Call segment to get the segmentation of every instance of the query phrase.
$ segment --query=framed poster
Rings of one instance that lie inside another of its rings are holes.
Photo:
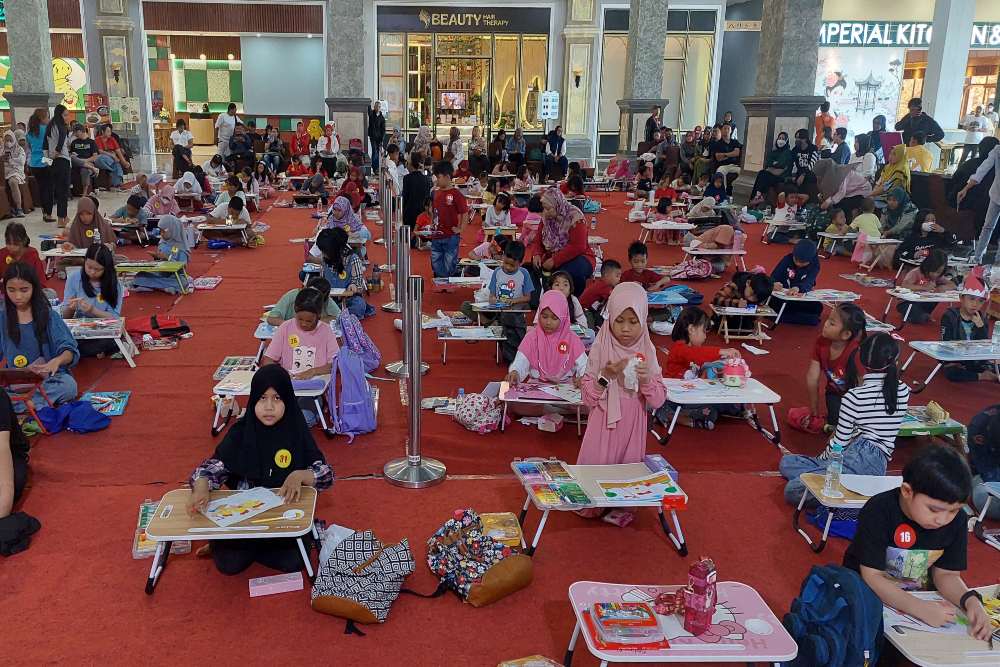
[[[125,0],[99,0],[99,12],[105,14],[114,14],[121,15],[125,13]]]
[[[126,36],[122,35],[103,35],[102,40],[102,45],[107,87],[109,97],[127,97],[130,91],[128,65],[128,54]]]

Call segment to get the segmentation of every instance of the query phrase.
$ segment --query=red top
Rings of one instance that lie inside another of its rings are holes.
[[[286,170],[287,175],[291,176],[312,175],[312,171],[308,166],[304,165],[298,160],[295,160],[290,162]]]
[[[357,211],[364,198],[364,193],[355,181],[346,180],[337,195],[338,197],[343,196],[350,200],[352,208]]]
[[[100,151],[113,152],[120,149],[119,144],[113,136],[107,137],[101,135],[96,138],[96,143]]]
[[[430,215],[426,212],[422,212],[417,216],[416,221],[416,227],[420,230],[429,230],[433,225],[433,221]]]
[[[621,278],[621,282],[636,282],[647,288],[660,280],[664,277],[648,269],[644,269],[642,273],[638,273],[633,269],[629,269],[622,272]]]
[[[581,306],[586,309],[594,307],[595,303],[602,305],[607,302],[613,289],[609,284],[602,279],[592,280],[586,288],[579,299]]]
[[[311,137],[306,131],[302,134],[295,134],[291,142],[291,150],[293,156],[309,155]]]
[[[660,187],[662,188],[657,188],[654,194],[654,197],[657,201],[665,197],[670,198],[672,202],[677,200],[678,196],[677,192],[673,188],[667,187]]]
[[[568,181],[564,180],[559,182],[558,186],[561,192],[565,195],[569,193]]]
[[[690,368],[692,363],[700,366],[706,363],[719,360],[721,352],[721,347],[704,345],[698,346],[692,346],[683,341],[675,341],[671,347],[663,373],[663,377],[683,379],[684,375]]]
[[[441,189],[435,191],[433,197],[433,207],[437,214],[438,226],[436,238],[447,238],[458,235],[453,229],[459,226],[460,216],[468,211],[466,199],[457,188],[450,188],[445,190]]]
[[[44,266],[36,249],[30,246],[26,248],[20,259],[15,260],[5,246],[0,249],[0,272],[5,271],[8,266],[16,261],[23,263],[31,267],[35,270],[42,285],[45,286],[46,278]]]
[[[858,340],[849,341],[839,356],[834,360],[830,360],[831,341],[821,336],[815,342],[812,359],[819,362],[821,370],[826,381],[825,391],[840,394],[845,394],[848,388],[845,382],[848,361],[851,357],[851,353],[859,347]],[[857,375],[860,379],[861,372]]]
[[[526,259],[530,259],[536,254],[541,256],[543,260],[552,259],[555,267],[559,267],[579,256],[586,257],[591,266],[595,266],[596,262],[593,250],[589,244],[589,228],[582,218],[569,231],[566,245],[561,250],[551,253],[545,250],[542,242],[543,234],[541,228],[536,235],[530,248],[529,255]]]

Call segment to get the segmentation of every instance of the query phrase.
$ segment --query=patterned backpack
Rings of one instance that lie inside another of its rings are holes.
[[[381,363],[381,355],[378,349],[362,327],[357,317],[344,307],[337,318],[337,323],[342,335],[342,346],[351,350],[361,358],[366,373],[370,373],[379,367]]]
[[[336,547],[326,562],[320,565],[311,593],[312,607],[316,611],[348,619],[347,632],[364,635],[353,623],[383,623],[387,618],[391,606],[401,592],[404,579],[414,571],[415,564],[406,539],[394,545],[384,546],[371,531],[353,533]]]
[[[483,434],[494,431],[499,427],[502,416],[502,411],[496,399],[479,393],[473,393],[459,396],[456,403],[454,419],[468,430]]]
[[[452,590],[464,601],[475,607],[485,606],[519,590],[530,584],[533,576],[531,558],[485,534],[480,516],[473,509],[455,510],[454,516],[432,535],[428,542],[427,562],[430,569],[440,580],[439,590]]]

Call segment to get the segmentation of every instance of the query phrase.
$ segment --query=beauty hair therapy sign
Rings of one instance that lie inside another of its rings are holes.
[[[908,23],[902,22],[837,22],[829,21],[822,24],[819,39],[820,46],[878,47],[895,46],[926,47],[930,45],[932,33],[932,24],[921,22]],[[977,48],[1000,48],[1000,23],[974,23],[970,46]]]
[[[550,26],[550,10],[546,8],[517,7],[513,8],[494,7],[481,9],[472,6],[460,7],[426,6],[378,6],[377,11],[377,28],[379,32],[436,32],[459,33],[519,33],[548,34]]]

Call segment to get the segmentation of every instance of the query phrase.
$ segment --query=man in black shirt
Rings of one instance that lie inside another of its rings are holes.
[[[731,137],[732,126],[728,125],[722,125],[721,130],[722,134],[721,139],[712,142],[709,147],[709,154],[713,162],[713,173],[720,172],[726,175],[740,172],[740,160],[742,145],[735,139]]]
[[[95,162],[100,153],[96,143],[90,136],[85,126],[78,124],[74,129],[75,137],[69,146],[72,168],[78,170],[83,188],[84,197],[92,191],[93,180],[100,171]]]
[[[368,136],[370,141],[371,153],[371,164],[373,172],[377,173],[379,166],[379,153],[382,147],[386,132],[385,125],[385,116],[382,114],[379,100],[374,102],[373,108],[369,110],[368,117]]]
[[[418,247],[419,238],[415,235],[417,217],[424,211],[426,201],[431,195],[431,184],[429,179],[422,170],[422,155],[414,150],[411,154],[411,160],[408,166],[410,172],[402,178],[402,189],[403,223],[411,228],[411,247]]]
[[[968,618],[969,633],[980,640],[988,638],[992,630],[979,594],[969,590],[959,573],[967,568],[967,517],[962,508],[971,491],[972,479],[970,470],[964,459],[951,448],[931,445],[904,467],[902,487],[875,495],[862,507],[856,534],[844,557],[843,566],[856,570],[884,604],[937,628],[954,621],[958,606]],[[907,591],[936,589],[944,601],[932,601],[912,595]]]
[[[895,130],[902,132],[903,144],[907,144],[914,132],[920,131],[924,133],[927,142],[936,142],[944,139],[944,132],[938,123],[930,116],[922,112],[922,98],[914,97],[908,103],[909,113],[898,121],[895,125]]]
[[[647,118],[644,129],[644,141],[647,143],[652,144],[654,140],[654,134],[660,130],[660,115],[661,109],[659,105],[652,107],[651,115]]]

